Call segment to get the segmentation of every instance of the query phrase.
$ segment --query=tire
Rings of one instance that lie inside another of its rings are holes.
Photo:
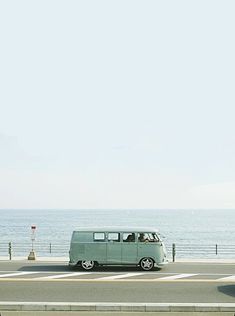
[[[89,271],[87,270],[92,270],[94,268],[95,264],[95,262],[93,261],[87,260],[83,260],[85,261],[81,261],[81,266],[84,270]]]
[[[144,258],[142,258],[140,262],[140,266],[142,270],[147,271],[149,271],[153,269],[154,267],[154,260],[152,258],[146,257]]]

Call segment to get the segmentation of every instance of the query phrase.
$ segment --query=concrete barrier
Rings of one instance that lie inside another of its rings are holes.
[[[96,302],[91,303],[83,302],[85,303],[65,302],[0,302],[0,311],[85,311],[114,312],[112,311],[121,312],[235,312],[235,303],[94,303]]]

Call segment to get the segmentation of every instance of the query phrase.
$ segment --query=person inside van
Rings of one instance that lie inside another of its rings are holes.
[[[131,233],[127,236],[126,240],[123,241],[130,242],[134,242],[135,240],[135,234],[134,233]]]
[[[140,233],[138,238],[139,242],[148,242],[149,240],[147,236],[146,237],[144,233]]]
[[[135,235],[136,234],[132,233],[128,236],[128,241],[130,242],[134,242],[135,240]]]

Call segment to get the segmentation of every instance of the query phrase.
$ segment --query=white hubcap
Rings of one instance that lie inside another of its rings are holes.
[[[90,269],[94,266],[94,262],[92,261],[83,261],[82,264],[83,268],[86,269]]]
[[[150,270],[153,266],[153,261],[151,260],[152,259],[146,258],[142,260],[141,264],[142,268],[146,270]]]

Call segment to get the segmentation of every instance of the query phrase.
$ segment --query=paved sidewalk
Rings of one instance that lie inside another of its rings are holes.
[[[68,263],[69,261],[69,257],[52,257],[54,256],[48,257],[38,257],[36,254],[36,260],[28,260],[28,258],[26,257],[20,256],[12,257],[12,260],[9,260],[9,256],[0,256],[0,261],[21,261],[26,262],[24,261],[31,262],[64,262]]]
[[[196,262],[201,263],[235,263],[235,257],[234,255],[234,259],[222,259],[218,258],[212,259],[189,259],[191,258],[187,259],[188,258],[184,259],[180,258],[178,260],[177,257],[175,263],[198,263]]]
[[[16,302],[4,301],[6,302],[0,302],[0,310],[2,313],[13,312],[29,313],[47,313],[55,312],[71,313],[79,314],[83,313],[85,314],[89,313],[92,314],[107,313],[111,314],[114,313],[129,314],[138,313],[151,315],[148,313],[161,313],[165,315],[172,312],[177,313],[209,313],[207,312],[216,313],[224,313],[226,312],[235,313],[235,303],[126,303],[124,302],[120,303],[112,302],[108,303],[92,302],[82,302],[80,303],[74,302]]]
[[[51,256],[49,257],[41,256],[37,256],[37,253],[36,255],[36,260],[28,260],[27,256],[13,256],[11,261],[18,261],[37,262],[69,262],[69,257],[55,257]],[[234,263],[235,265],[235,256],[234,259],[223,259],[217,258],[211,259],[199,258],[195,259],[189,258],[176,258],[176,263],[224,263]],[[10,261],[8,256],[0,256],[0,261]],[[173,263],[170,257],[169,259],[169,263]]]

